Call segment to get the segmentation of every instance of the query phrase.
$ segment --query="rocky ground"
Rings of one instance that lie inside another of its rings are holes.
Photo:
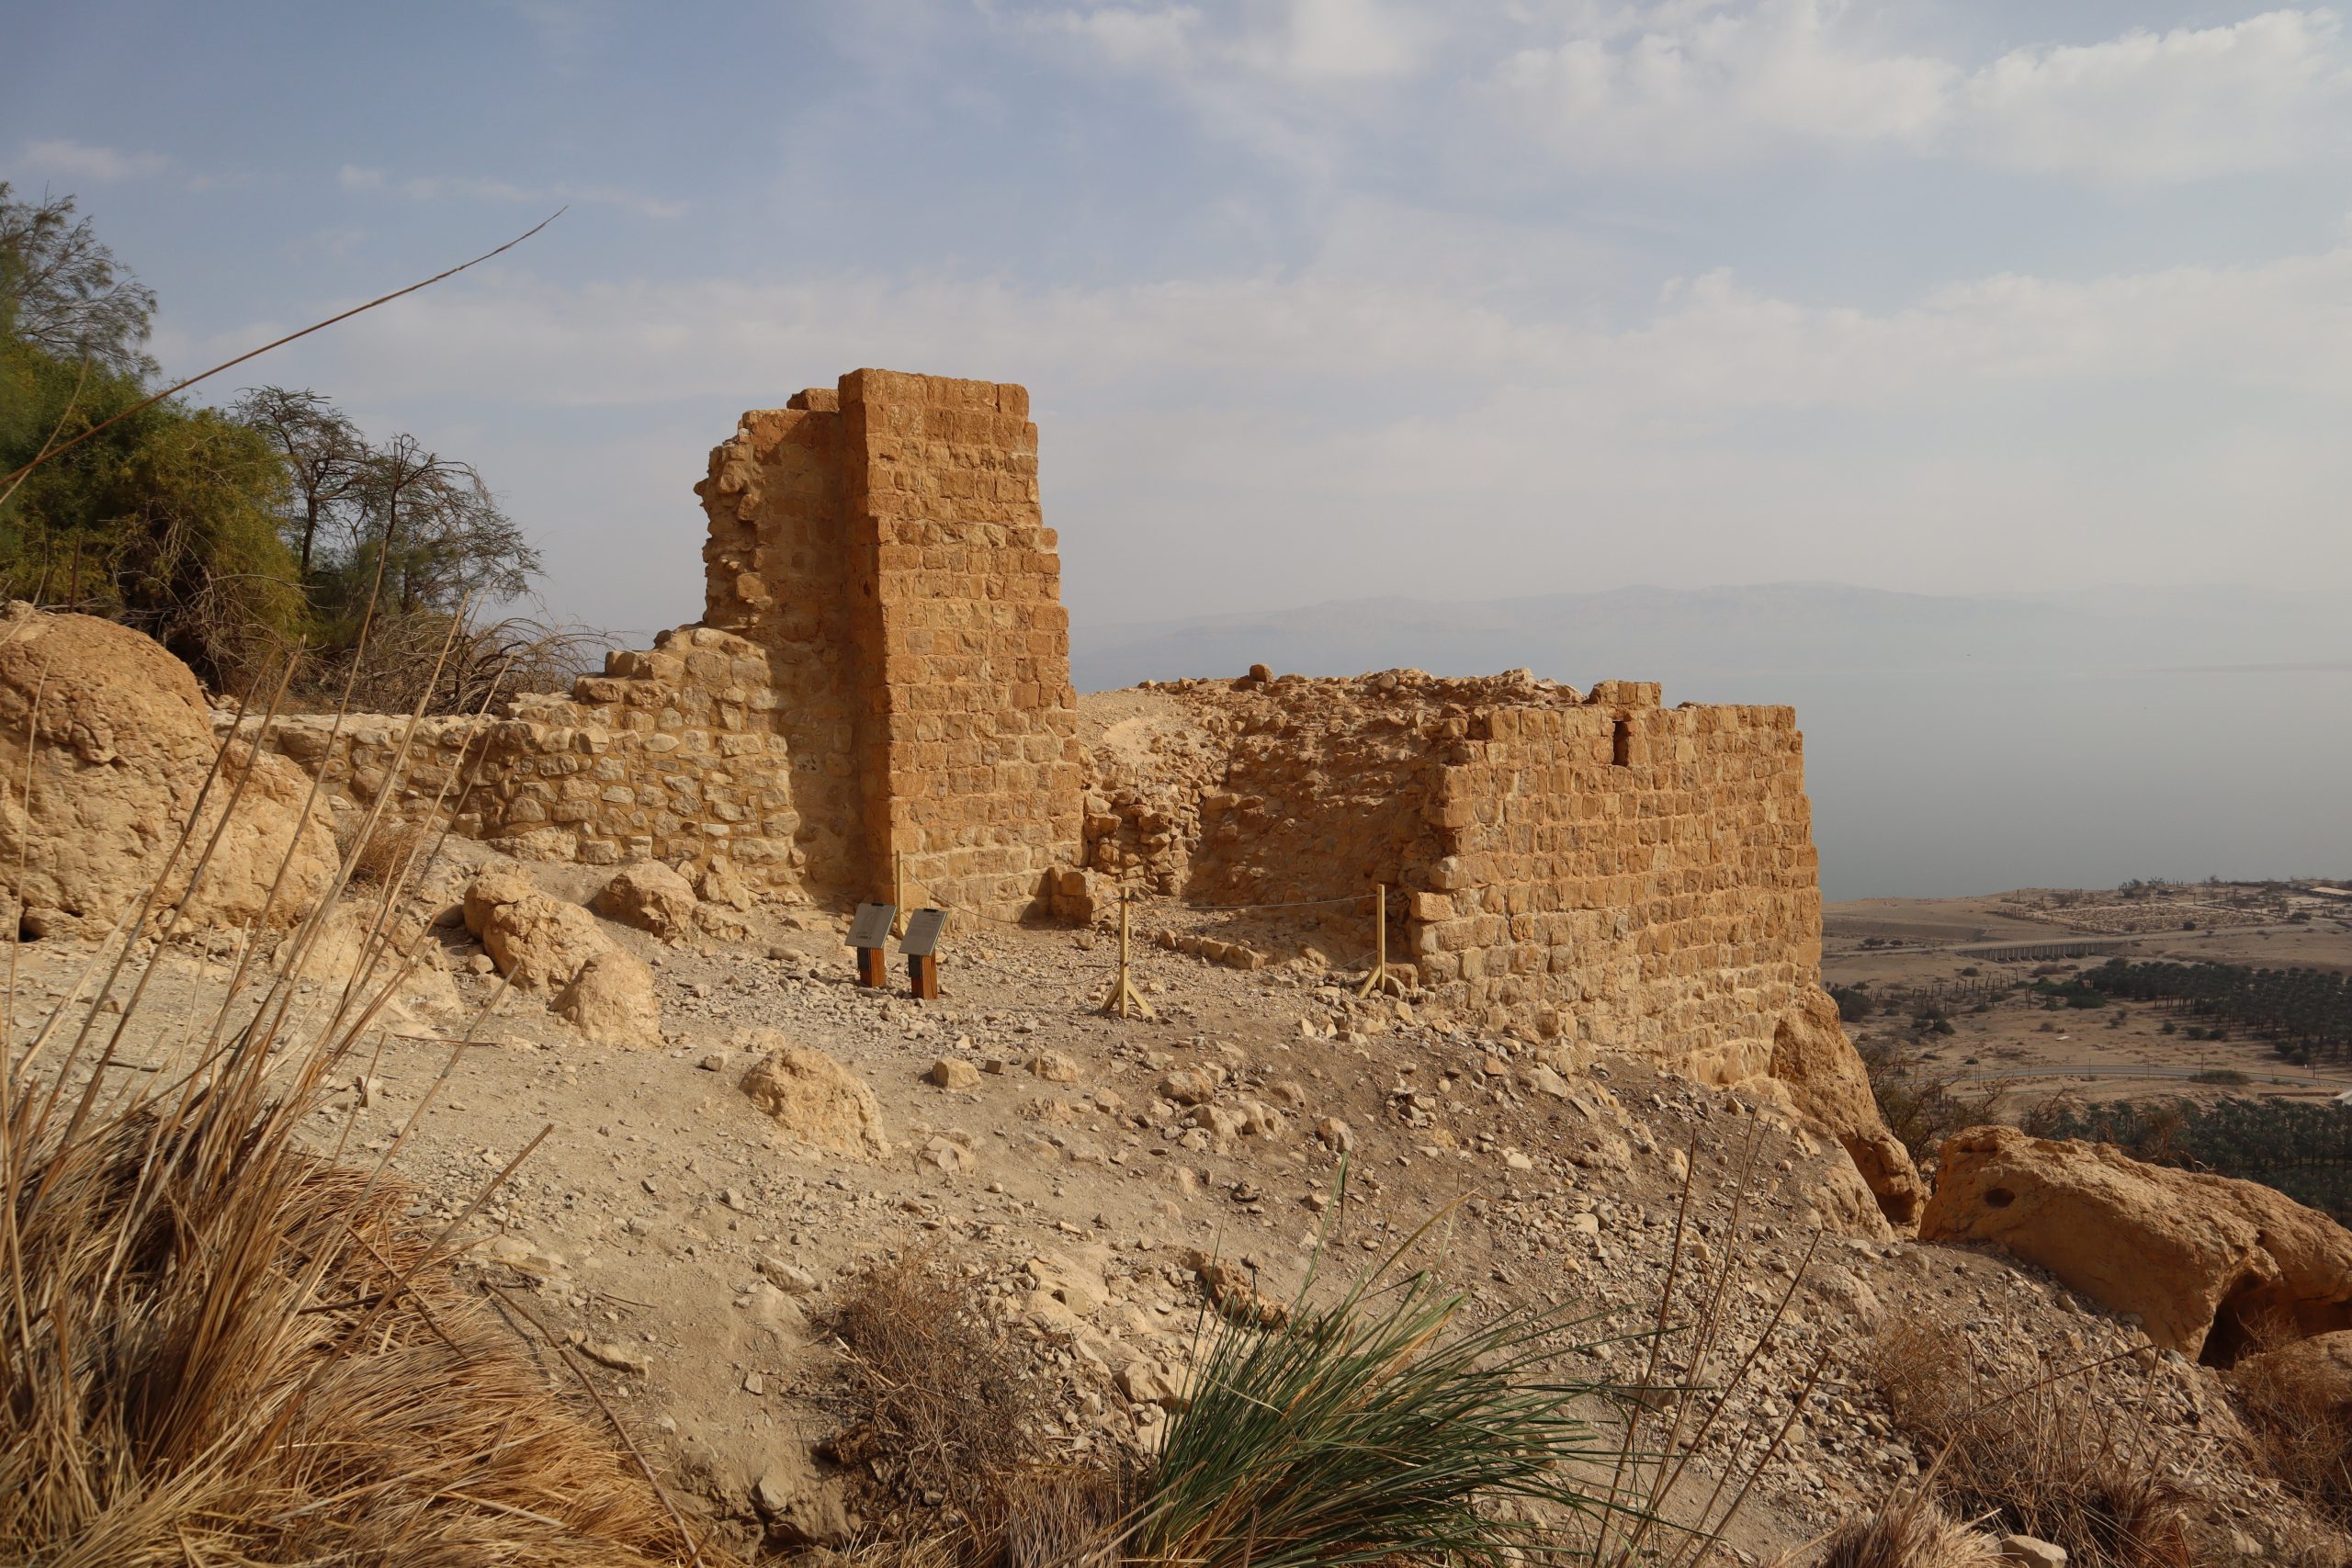
[[[1919,1470],[1866,1367],[1889,1325],[1941,1325],[1989,1372],[2084,1365],[2097,1404],[2199,1496],[2216,1539],[2254,1562],[2298,1519],[2275,1487],[2253,1478],[2225,1383],[2030,1269],[1995,1252],[1921,1245],[1891,1234],[1841,1152],[1805,1133],[1767,1085],[1723,1091],[1661,1076],[1645,1062],[1494,1035],[1408,1000],[1360,1001],[1310,931],[1251,972],[1153,947],[1137,950],[1137,981],[1156,1020],[1099,1016],[1114,958],[1105,933],[989,926],[950,932],[938,1003],[857,988],[837,917],[765,907],[671,941],[606,919],[604,934],[648,967],[660,1013],[658,1034],[599,1043],[550,1011],[548,995],[505,987],[465,924],[444,914],[429,949],[450,972],[455,1006],[421,999],[368,1041],[369,1061],[316,1118],[318,1146],[360,1162],[390,1151],[420,1209],[474,1242],[464,1267],[582,1351],[623,1420],[713,1520],[752,1540],[763,1517],[811,1538],[840,1539],[858,1501],[814,1454],[842,1416],[828,1311],[846,1281],[874,1259],[919,1248],[966,1277],[1052,1387],[1050,1440],[1073,1457],[1151,1445],[1201,1330],[1204,1257],[1239,1267],[1266,1298],[1288,1299],[1311,1264],[1335,1282],[1412,1241],[1408,1258],[1472,1295],[1474,1312],[1572,1300],[1611,1314],[1562,1365],[1596,1381],[1639,1382],[1647,1348],[1626,1335],[1655,1318],[1690,1170],[1682,1313],[1723,1280],[1721,1332],[1699,1375],[1727,1387],[1683,1490],[1694,1498],[1745,1467],[1814,1382],[1729,1545],[1748,1562],[1813,1536]],[[200,1028],[228,961],[175,950],[161,960],[127,1053],[134,1067],[166,1069]],[[773,1118],[741,1086],[778,1044],[821,1051],[865,1086]],[[91,951],[57,940],[19,948],[15,1026],[38,1027]],[[482,851],[428,877],[428,913],[453,908]],[[578,867],[527,870],[565,902],[592,894]],[[474,1199],[526,1146],[529,1155],[477,1212]]]

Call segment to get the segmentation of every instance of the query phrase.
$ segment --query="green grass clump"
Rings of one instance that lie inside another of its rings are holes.
[[[1465,1296],[1442,1291],[1423,1272],[1382,1288],[1375,1270],[1329,1308],[1309,1308],[1303,1294],[1286,1324],[1272,1331],[1223,1323],[1196,1363],[1184,1408],[1171,1419],[1128,1550],[1133,1560],[1197,1568],[1328,1568],[1395,1557],[1508,1567],[1541,1541],[1537,1526],[1494,1504],[1532,1503],[1589,1517],[1604,1506],[1570,1479],[1576,1466],[1612,1461],[1618,1443],[1588,1415],[1589,1401],[1613,1402],[1618,1392],[1594,1381],[1553,1381],[1541,1373],[1572,1328],[1595,1320],[1554,1308],[1510,1310],[1477,1326],[1463,1325]]]

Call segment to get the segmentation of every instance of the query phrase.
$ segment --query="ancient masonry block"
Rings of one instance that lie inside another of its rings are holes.
[[[735,438],[713,453],[709,477],[697,488],[708,513],[706,626],[739,635],[769,653],[777,725],[787,735],[809,882],[842,895],[885,890],[902,863],[910,899],[1012,918],[1038,904],[1052,869],[1075,863],[1079,845],[1081,761],[1055,534],[1041,522],[1035,432],[1022,387],[864,369],[794,398],[785,410],[746,414]]]

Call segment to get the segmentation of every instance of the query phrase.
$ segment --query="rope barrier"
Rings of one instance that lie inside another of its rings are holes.
[[[1145,908],[1159,908],[1178,914],[1270,911],[1350,905],[1374,897],[1374,894],[1361,894],[1313,900],[1216,906],[1197,905],[1173,900],[1164,905],[1142,905]],[[1019,929],[1030,929],[1025,920],[997,916],[977,908],[958,908],[948,910],[951,919],[972,919]]]

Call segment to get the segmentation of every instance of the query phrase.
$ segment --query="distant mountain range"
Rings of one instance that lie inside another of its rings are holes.
[[[2352,629],[2339,595],[2228,587],[2103,588],[2045,593],[1943,595],[1897,592],[1828,583],[1794,582],[1686,590],[1641,586],[1469,603],[1394,598],[1334,602],[1295,609],[1125,625],[1080,621],[1072,626],[1073,678],[1080,690],[1107,689],[1157,677],[1237,675],[1261,661],[1281,671],[1329,676],[1409,666],[1442,674],[1490,673],[1520,666],[1581,687],[1601,678],[1665,679],[1670,701],[1718,694],[1674,687],[1738,685],[1772,673],[2151,672],[2352,665]]]

